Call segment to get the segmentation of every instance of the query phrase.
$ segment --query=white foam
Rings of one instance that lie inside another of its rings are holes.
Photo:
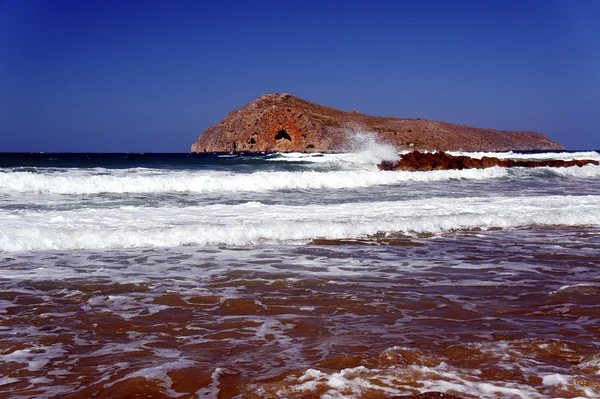
[[[501,152],[470,152],[448,151],[449,154],[459,156],[465,155],[476,158],[480,158],[485,156],[503,159],[541,160],[574,160],[583,159],[596,160],[600,161],[600,152],[592,151],[570,152],[551,152],[529,153],[520,153],[511,151]]]
[[[411,152],[407,150],[398,151],[391,145],[378,142],[375,137],[371,135],[367,132],[362,138],[359,134],[355,140],[350,139],[350,152],[333,154],[319,153],[283,153],[277,154],[267,159],[273,161],[295,161],[300,160],[304,162],[319,163],[336,163],[347,162],[345,163],[361,162],[361,152],[367,154],[371,152],[379,155],[373,159],[379,162],[382,160],[392,160],[398,158],[398,154],[405,154]],[[469,156],[474,158],[491,157],[496,157],[502,159],[531,160],[578,160],[587,159],[600,161],[600,152],[593,151],[522,153],[510,151],[502,152],[474,152],[446,151],[447,154],[458,156]],[[364,161],[370,157],[365,157]]]
[[[561,374],[555,373],[553,374],[545,375],[542,380],[542,384],[545,385],[549,386],[566,385],[570,382],[571,378],[567,376]]]
[[[279,391],[280,396],[285,397],[291,392],[314,391],[320,388],[328,390],[320,397],[337,398],[358,398],[367,392],[371,393],[376,392],[394,395],[405,394],[416,391],[423,392],[432,391],[447,392],[461,396],[485,398],[519,398],[523,399],[548,398],[546,387],[556,387],[567,390],[572,394],[579,392],[590,397],[597,397],[598,392],[593,388],[577,385],[570,376],[557,373],[545,375],[542,384],[544,388],[540,389],[534,386],[510,381],[482,381],[481,372],[476,369],[459,369],[442,362],[435,366],[411,365],[405,367],[397,365],[379,369],[370,369],[362,366],[329,372],[313,369],[309,369],[297,379],[297,383]],[[514,367],[514,362],[506,366],[510,369]],[[536,371],[532,369],[532,375],[537,375]]]
[[[390,394],[405,394],[417,388],[420,392],[432,391],[449,392],[470,395],[483,398],[500,397],[520,398],[525,399],[540,397],[538,392],[534,388],[522,384],[507,382],[483,382],[468,370],[461,370],[455,369],[442,362],[438,366],[432,367],[412,365],[405,368],[396,366],[383,369],[369,369],[363,366],[345,369],[328,373],[318,370],[310,369],[297,379],[298,385],[290,387],[289,391],[295,392],[302,391],[313,391],[322,385],[330,389],[321,397],[336,398],[358,398],[366,391]],[[280,395],[285,397],[288,392],[281,390]],[[378,381],[375,385],[372,381]]]
[[[29,348],[18,350],[0,355],[0,362],[6,363],[11,362],[22,363],[27,364],[27,369],[30,371],[38,371],[40,370],[53,359],[63,356],[66,351],[60,342],[49,346],[43,346],[39,345]]]
[[[216,368],[211,375],[211,384],[207,387],[200,389],[196,393],[200,398],[204,397],[213,398],[217,398],[220,390],[219,387],[219,379],[223,374],[227,374],[227,370],[223,368]]]
[[[278,153],[278,154],[267,156],[265,160],[276,162],[296,161],[300,161],[314,163],[325,163],[336,162],[340,160],[345,158],[348,154],[337,154],[315,153]]]
[[[0,386],[15,383],[20,381],[19,379],[13,378],[7,376],[4,376],[0,377]]]
[[[303,189],[344,189],[396,184],[409,181],[444,181],[456,179],[472,179],[477,180],[503,177],[507,175],[506,169],[494,168],[480,170],[417,172],[380,172],[373,165],[373,170],[357,170],[320,172],[316,171],[236,173],[212,171],[176,171],[164,172],[114,171],[107,174],[101,174],[78,171],[72,171],[62,174],[42,174],[27,172],[0,173],[0,193],[33,193],[67,195],[109,193],[200,193],[261,192]]]
[[[586,178],[591,179],[600,177],[600,166],[588,164],[581,167],[577,167],[555,168],[543,168],[546,170],[557,175],[565,177]]]
[[[312,239],[360,238],[377,233],[442,233],[450,230],[494,227],[505,228],[538,225],[600,225],[600,195],[581,196],[489,197],[454,198],[436,198],[400,201],[387,201],[296,206],[286,205],[268,205],[256,202],[233,205],[138,207],[131,206],[106,209],[84,209],[61,211],[0,212],[0,251],[15,251],[73,249],[94,249],[226,244],[239,245],[262,243],[305,243]]]

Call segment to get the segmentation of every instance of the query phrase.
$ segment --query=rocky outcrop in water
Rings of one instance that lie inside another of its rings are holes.
[[[475,151],[540,150],[563,150],[563,146],[540,133],[520,131],[501,131],[420,119],[408,119],[368,116],[355,111],[347,112],[309,102],[289,94],[265,94],[256,100],[228,114],[225,120],[207,129],[192,146],[191,152],[245,152],[249,153],[274,152],[345,152],[351,150],[347,137],[347,131],[358,130],[366,130],[376,135],[378,141],[393,145],[399,150],[452,150]]]
[[[441,151],[433,153],[424,153],[416,151],[401,155],[400,160],[394,161],[384,161],[378,165],[379,169],[386,170],[423,171],[441,170],[481,169],[495,166],[506,167],[556,167],[583,166],[589,164],[598,165],[599,161],[589,160],[539,160],[541,161],[501,159],[494,157],[473,158],[468,156],[453,156]]]

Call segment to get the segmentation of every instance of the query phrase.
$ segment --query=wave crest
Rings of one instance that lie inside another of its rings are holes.
[[[257,202],[239,204],[178,207],[123,207],[103,210],[93,209],[5,214],[0,214],[0,250],[9,252],[35,250],[127,248],[144,247],[168,247],[186,245],[247,245],[261,243],[305,243],[317,238],[332,239],[362,238],[378,234],[438,234],[455,230],[501,228],[506,229],[534,225],[600,226],[600,196],[545,196],[541,197],[506,197],[432,198],[396,202],[390,201],[297,206],[287,205],[268,205]]]
[[[149,170],[136,172],[114,171],[109,173],[87,172],[75,172],[48,174],[25,172],[0,173],[0,193],[35,193],[65,195],[80,195],[106,193],[180,193],[184,192],[199,193],[263,192],[286,190],[327,189],[349,189],[382,185],[392,185],[410,181],[432,182],[459,179],[478,180],[499,178],[507,176],[507,169],[497,168],[480,170],[416,172],[347,171],[333,171],[325,172],[309,171],[287,172],[256,172],[247,174],[224,172],[199,172],[183,171],[167,173]]]

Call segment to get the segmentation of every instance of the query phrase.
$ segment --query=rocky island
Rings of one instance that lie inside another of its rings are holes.
[[[228,114],[225,120],[207,129],[191,147],[191,152],[234,152],[257,153],[290,152],[346,152],[350,150],[346,132],[350,130],[361,130],[373,132],[379,141],[395,146],[398,150],[489,151],[564,150],[563,146],[540,133],[524,131],[504,131],[472,127],[428,120],[369,116],[355,111],[347,112],[310,102],[289,94],[266,94],[243,107]]]

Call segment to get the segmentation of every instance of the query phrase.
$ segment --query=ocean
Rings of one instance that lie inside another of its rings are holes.
[[[380,398],[437,390],[467,398],[600,398],[600,166],[557,168],[498,168],[425,172],[379,171],[376,163],[397,155],[390,148],[373,142],[358,152],[343,154],[200,155],[184,154],[0,154],[0,398]],[[600,151],[541,153],[477,153],[468,155],[534,159],[600,159]]]

